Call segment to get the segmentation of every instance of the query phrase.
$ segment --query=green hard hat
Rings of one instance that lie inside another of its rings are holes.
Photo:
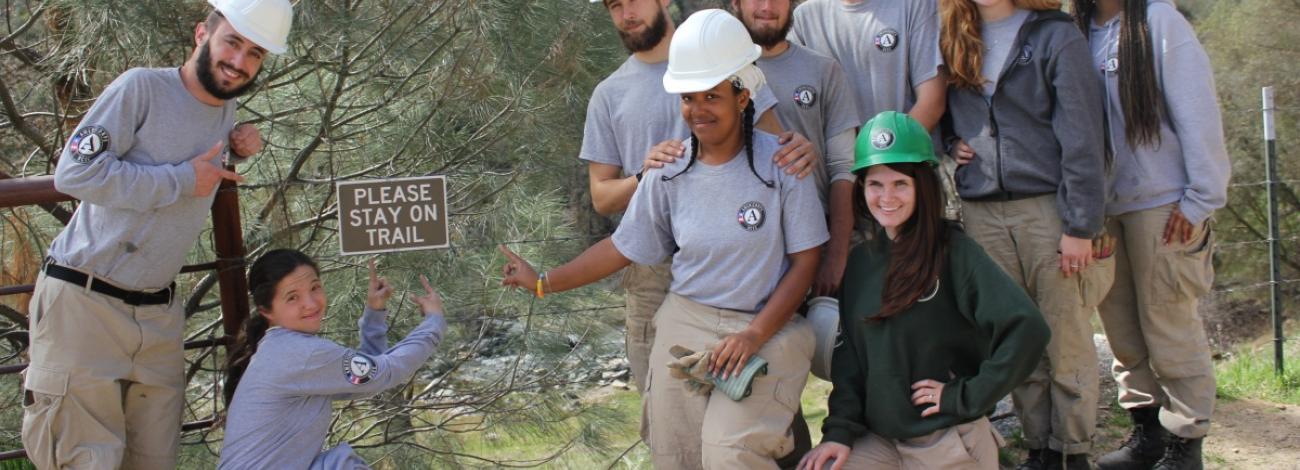
[[[856,172],[876,165],[898,163],[928,163],[936,166],[939,161],[935,158],[931,136],[921,124],[907,114],[894,111],[883,111],[865,124],[857,139],[855,149],[855,161],[852,170]]]

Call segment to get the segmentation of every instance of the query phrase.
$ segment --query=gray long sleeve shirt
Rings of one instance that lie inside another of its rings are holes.
[[[1162,103],[1158,145],[1130,146],[1125,133],[1126,122],[1119,94],[1119,73],[1118,47],[1120,24],[1118,16],[1102,26],[1093,25],[1089,39],[1093,46],[1094,64],[1102,75],[1106,90],[1105,103],[1109,138],[1114,155],[1114,178],[1108,195],[1106,209],[1107,215],[1117,215],[1177,203],[1180,210],[1190,222],[1198,225],[1226,203],[1231,167],[1225,144],[1222,122],[1210,60],[1187,21],[1168,0],[1154,0],[1148,3],[1148,24],[1153,46],[1155,74]]]
[[[135,68],[123,73],[104,90],[65,146],[55,172],[55,188],[82,201],[68,225],[53,242],[48,253],[60,264],[83,269],[127,289],[162,289],[177,275],[205,223],[214,195],[194,197],[195,175],[188,161],[210,149],[215,143],[226,141],[234,124],[236,103],[230,100],[220,107],[203,104],[185,88],[177,68],[153,69]]]
[[[261,341],[233,397],[229,412],[219,469],[306,469],[321,451],[328,433],[333,401],[364,398],[405,382],[426,362],[443,336],[447,324],[441,314],[429,315],[401,341],[387,349],[386,312],[367,308],[359,320],[361,347],[357,350],[346,348],[318,336],[280,328],[271,328]]]

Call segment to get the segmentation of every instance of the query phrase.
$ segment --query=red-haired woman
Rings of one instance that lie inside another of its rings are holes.
[[[940,45],[950,74],[945,136],[959,165],[954,175],[967,231],[1037,303],[1054,334],[1039,368],[1012,393],[1030,452],[1023,469],[1065,468],[1087,469],[1097,412],[1099,378],[1090,318],[1110,279],[1111,260],[1094,267],[1091,240],[1102,233],[1106,184],[1101,85],[1092,77],[1087,43],[1057,0],[940,0],[942,28]]]

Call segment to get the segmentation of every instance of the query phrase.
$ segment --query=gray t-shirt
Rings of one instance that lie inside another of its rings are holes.
[[[763,71],[769,87],[778,98],[777,114],[783,128],[798,132],[811,141],[826,165],[813,167],[814,179],[822,202],[825,207],[829,184],[839,180],[852,181],[853,153],[833,154],[828,152],[828,142],[831,137],[859,126],[864,121],[858,114],[853,90],[846,80],[843,72],[834,60],[797,44],[789,43],[789,48],[778,56],[758,59],[757,65]]]
[[[219,469],[286,468],[307,468],[322,451],[329,429],[333,401],[364,398],[406,382],[431,355],[443,336],[447,324],[442,315],[429,315],[401,341],[388,349],[386,312],[367,308],[359,320],[361,347],[354,351],[315,335],[279,328],[271,328],[261,341],[233,397],[229,410]]]
[[[663,85],[663,77],[668,65],[667,61],[650,64],[645,63],[630,55],[619,68],[596,86],[588,105],[583,138],[579,158],[586,161],[622,167],[624,177],[641,171],[646,154],[653,145],[669,139],[688,139],[690,132],[681,116],[680,96],[666,92]],[[754,99],[756,121],[767,110],[775,106],[777,100],[768,87],[759,88]]]
[[[985,97],[991,97],[996,89],[999,76],[1006,65],[1006,61],[1021,27],[1030,14],[1028,10],[1017,8],[1013,14],[1005,18],[991,22],[984,22],[981,29],[981,36],[984,46],[984,53],[981,73],[985,79],[983,86]]]
[[[63,150],[55,174],[56,189],[83,201],[66,227],[53,242],[48,253],[60,264],[80,268],[128,289],[158,289],[166,287],[178,273],[199,234],[203,230],[215,193],[202,197],[193,196],[195,177],[189,160],[209,150],[216,142],[225,142],[234,124],[236,103],[228,100],[223,106],[210,106],[199,101],[183,85],[178,68],[152,69],[135,68],[121,74],[103,92],[85,116]]]
[[[886,110],[906,112],[916,103],[915,87],[937,76],[939,67],[944,63],[939,48],[939,19],[935,0],[867,0],[854,4],[846,4],[841,0],[809,0],[795,9],[790,40],[837,60],[855,87],[859,115],[863,122]]]
[[[814,184],[782,172],[770,158],[778,147],[776,137],[758,130],[754,134],[754,166],[764,179],[775,183],[775,187],[768,188],[751,172],[744,149],[728,163],[714,166],[698,162],[683,174],[689,159],[683,159],[646,173],[613,237],[613,243],[620,253],[634,262],[648,265],[673,255],[671,292],[713,307],[753,313],[761,309],[789,267],[787,255],[820,246],[829,239],[822,207]],[[662,177],[677,175],[666,182]]]

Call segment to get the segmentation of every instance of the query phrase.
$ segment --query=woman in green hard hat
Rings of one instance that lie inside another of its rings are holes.
[[[985,417],[1003,397],[1034,369],[1051,335],[1034,302],[953,221],[942,219],[944,204],[930,137],[920,124],[905,114],[886,110],[867,123],[858,138],[855,155],[856,190],[855,209],[870,222],[876,235],[851,251],[840,297],[842,341],[834,351],[829,413],[823,427],[824,441],[803,459],[800,469],[847,468],[997,468],[1000,438]]]

